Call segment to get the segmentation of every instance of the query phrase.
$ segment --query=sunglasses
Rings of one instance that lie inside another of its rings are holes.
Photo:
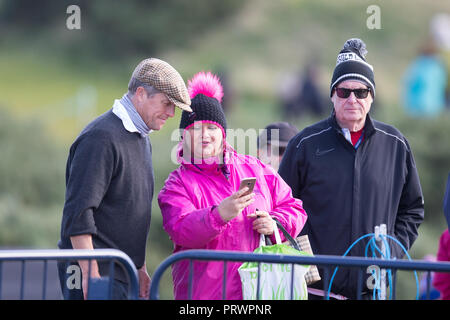
[[[335,88],[336,93],[339,98],[341,98],[345,99],[349,97],[351,93],[352,92],[353,92],[356,98],[359,99],[363,99],[367,98],[368,95],[371,90],[370,88],[351,89],[345,88]]]

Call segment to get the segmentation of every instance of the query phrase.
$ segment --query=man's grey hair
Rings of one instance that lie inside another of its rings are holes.
[[[130,97],[133,97],[138,87],[143,87],[146,91],[149,97],[150,96],[154,95],[161,92],[155,88],[154,87],[144,83],[141,81],[133,77],[132,77],[128,85],[128,93]]]

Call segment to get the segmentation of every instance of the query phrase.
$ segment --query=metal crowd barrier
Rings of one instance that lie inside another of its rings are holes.
[[[19,262],[21,266],[20,273],[20,282],[19,280],[20,291],[19,300],[25,299],[26,269],[28,262],[41,261],[43,265],[41,297],[44,301],[47,297],[47,281],[49,274],[49,262],[65,262],[67,267],[70,262],[81,260],[88,260],[90,265],[93,260],[110,262],[110,276],[106,278],[102,278],[102,286],[96,286],[93,279],[88,279],[88,297],[91,296],[101,297],[98,299],[106,299],[111,298],[112,288],[113,288],[111,279],[114,279],[114,264],[118,263],[122,265],[129,279],[129,286],[128,299],[138,299],[139,290],[138,275],[134,264],[128,256],[121,251],[114,249],[103,249],[87,250],[81,249],[73,250],[51,249],[45,250],[0,250],[0,301],[2,298],[3,270],[4,264],[8,262]],[[89,293],[90,288],[98,291],[93,295]],[[65,292],[62,292],[61,298],[65,296]]]
[[[430,298],[431,280],[431,272],[450,272],[450,262],[432,262],[416,260],[387,260],[375,258],[370,258],[346,256],[347,257],[326,255],[304,256],[278,255],[270,254],[258,254],[232,251],[200,250],[186,250],[172,255],[165,259],[158,267],[153,274],[150,292],[150,299],[159,299],[159,287],[160,281],[165,271],[174,263],[181,260],[190,260],[189,269],[188,300],[192,299],[193,260],[208,261],[224,261],[223,284],[222,297],[225,298],[227,268],[226,267],[226,261],[242,262],[246,261],[251,262],[258,262],[258,270],[261,263],[274,263],[291,264],[293,269],[293,264],[308,265],[315,265],[323,269],[323,290],[326,294],[329,285],[331,272],[337,267],[349,267],[358,268],[357,300],[362,299],[363,277],[368,267],[376,265],[381,269],[390,269],[395,276],[397,270],[422,271],[427,271],[427,290],[426,297]],[[395,300],[396,290],[396,277],[394,277],[391,299]],[[258,284],[259,282],[259,271],[258,273]]]

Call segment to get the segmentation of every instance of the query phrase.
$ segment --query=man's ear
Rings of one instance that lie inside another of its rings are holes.
[[[145,89],[144,88],[139,86],[136,90],[135,95],[136,97],[141,103],[142,99],[147,97],[147,93]]]
[[[330,99],[334,106],[335,102],[336,97],[335,99],[336,95],[335,90],[333,90],[333,93],[331,97],[330,98]]]

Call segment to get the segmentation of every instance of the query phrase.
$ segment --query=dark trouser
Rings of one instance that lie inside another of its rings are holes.
[[[78,264],[69,263],[65,262],[58,262],[57,264],[60,283],[62,295],[65,300],[84,300],[82,285],[81,272],[79,268]],[[128,299],[128,284],[120,280],[114,279],[112,286],[111,300],[124,300]],[[109,287],[103,288],[102,292],[106,292],[104,297],[98,297],[98,299],[109,299]],[[92,288],[95,284],[91,283]]]
[[[309,292],[308,296],[308,300],[324,300],[324,297],[322,296],[311,294]],[[373,296],[372,293],[368,293],[366,292],[361,294],[361,300],[372,300]],[[330,295],[329,300],[340,300],[335,298],[334,298],[331,296]]]

